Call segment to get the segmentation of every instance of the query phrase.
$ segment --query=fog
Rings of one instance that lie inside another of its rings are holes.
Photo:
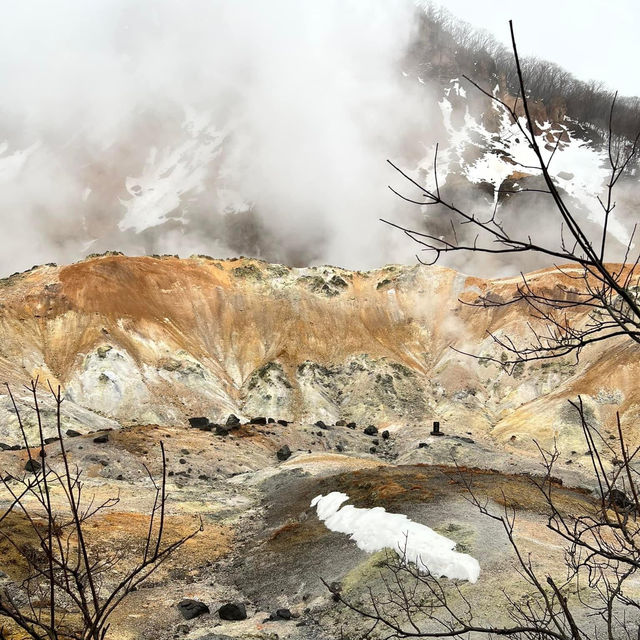
[[[376,0],[311,2],[291,0],[233,2],[96,0],[91,2],[29,2],[4,4],[0,22],[0,73],[3,89],[0,114],[0,207],[7,232],[0,241],[0,272],[7,274],[41,262],[77,260],[86,252],[112,249],[133,253],[205,253],[224,257],[243,252],[298,264],[325,262],[360,268],[413,259],[414,247],[377,221],[400,206],[388,189],[390,169],[384,160],[410,158],[437,134],[437,100],[421,85],[404,77],[401,63],[413,34],[416,10],[412,2]]]
[[[235,3],[229,0],[93,0],[87,3],[30,1],[4,4],[0,12],[0,75],[3,91],[0,107],[0,212],[5,232],[0,239],[0,276],[44,262],[72,262],[92,252],[119,250],[131,255],[172,253],[187,256],[196,252],[223,258],[243,254],[299,266],[325,263],[363,270],[392,262],[415,263],[416,244],[379,221],[379,217],[415,227],[427,220],[432,228],[448,234],[448,220],[401,201],[386,186],[399,181],[387,158],[412,171],[429,161],[435,142],[450,142],[441,111],[443,88],[417,76],[405,57],[416,34],[416,5],[409,0],[247,0]],[[475,274],[507,275],[540,265],[540,261],[487,258],[468,264],[469,256],[458,254],[442,262]],[[557,227],[537,223],[547,204],[531,198],[509,203],[510,227],[554,235]],[[454,181],[450,187],[458,205],[487,212],[492,206],[486,191]],[[468,107],[458,104],[459,120]],[[475,104],[476,115],[487,106]]]

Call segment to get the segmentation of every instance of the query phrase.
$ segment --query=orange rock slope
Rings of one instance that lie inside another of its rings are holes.
[[[66,423],[82,426],[139,423],[181,424],[191,415],[205,415],[219,421],[232,411],[241,416],[262,415],[299,420],[352,420],[397,428],[437,418],[511,447],[523,446],[533,433],[547,442],[556,437],[561,446],[574,448],[581,433],[566,399],[582,394],[594,419],[608,429],[618,407],[630,424],[638,413],[636,347],[622,340],[587,351],[578,366],[566,361],[530,365],[513,377],[487,362],[459,354],[450,347],[477,354],[500,356],[487,331],[523,338],[530,317],[521,304],[488,310],[462,304],[487,293],[507,301],[515,295],[518,278],[486,281],[435,266],[389,266],[373,272],[352,272],[333,267],[294,269],[250,259],[220,260],[200,258],[101,256],[63,267],[45,266],[5,279],[0,286],[0,375],[15,386],[37,375],[65,388]],[[531,275],[533,285],[552,292],[566,276],[550,269]],[[14,420],[6,397],[0,407],[6,431]]]

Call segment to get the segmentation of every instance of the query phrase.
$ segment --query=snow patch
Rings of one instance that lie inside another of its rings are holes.
[[[349,535],[359,548],[367,552],[371,553],[387,548],[406,555],[407,561],[436,577],[466,580],[472,583],[477,581],[480,571],[479,561],[469,555],[455,551],[455,542],[437,533],[428,527],[410,520],[406,515],[386,512],[381,506],[369,509],[355,507],[351,505],[340,506],[350,498],[345,493],[333,492],[325,496],[319,495],[312,500],[311,505],[317,509],[318,518],[332,531]]]

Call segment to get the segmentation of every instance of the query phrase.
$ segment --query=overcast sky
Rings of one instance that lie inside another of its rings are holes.
[[[560,64],[579,78],[601,80],[624,95],[640,95],[640,75],[638,71],[640,20],[640,2],[636,0],[538,0],[534,3],[499,0],[448,0],[439,3],[452,13],[475,26],[485,28],[506,44],[510,44],[508,20],[513,19],[520,53],[527,55],[535,55]]]

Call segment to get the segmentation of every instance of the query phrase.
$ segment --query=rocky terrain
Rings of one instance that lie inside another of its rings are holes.
[[[98,499],[119,494],[119,503],[96,520],[95,538],[105,545],[137,546],[144,537],[154,490],[145,468],[160,473],[160,441],[166,446],[169,491],[167,533],[175,537],[203,525],[204,529],[126,602],[113,621],[113,638],[325,638],[348,637],[359,623],[333,601],[321,578],[358,599],[377,578],[380,555],[362,552],[346,535],[329,531],[309,505],[315,496],[341,490],[359,507],[381,506],[430,526],[481,562],[479,583],[462,587],[472,600],[496,619],[506,615],[491,593],[518,578],[500,528],[468,503],[463,478],[472,479],[476,491],[498,509],[506,500],[518,510],[518,534],[540,564],[561,571],[562,550],[545,529],[545,505],[530,480],[540,469],[536,442],[560,449],[557,492],[568,513],[591,503],[588,457],[579,422],[566,401],[581,392],[591,422],[611,434],[618,409],[631,446],[639,439],[633,427],[638,409],[636,349],[623,342],[583,353],[579,363],[564,361],[526,365],[510,375],[485,358],[501,356],[486,331],[525,338],[527,313],[518,303],[489,311],[468,305],[484,294],[508,301],[514,296],[518,279],[486,281],[439,267],[386,267],[372,272],[351,272],[331,266],[295,269],[254,260],[103,255],[64,267],[45,265],[0,281],[0,377],[10,383],[32,442],[36,426],[32,402],[21,385],[36,376],[64,389],[63,424],[70,460],[84,470],[85,482]],[[21,444],[16,414],[5,392],[0,401],[0,469],[9,484],[26,473],[27,452]],[[554,292],[567,276],[550,269],[533,275],[532,286]],[[20,567],[0,542],[0,568],[5,581],[18,580]],[[54,438],[54,407],[44,387],[41,394],[46,437]],[[51,439],[45,449],[50,465],[60,464],[60,443]],[[436,419],[442,425],[443,437],[429,434]],[[188,598],[202,604],[177,606]]]

